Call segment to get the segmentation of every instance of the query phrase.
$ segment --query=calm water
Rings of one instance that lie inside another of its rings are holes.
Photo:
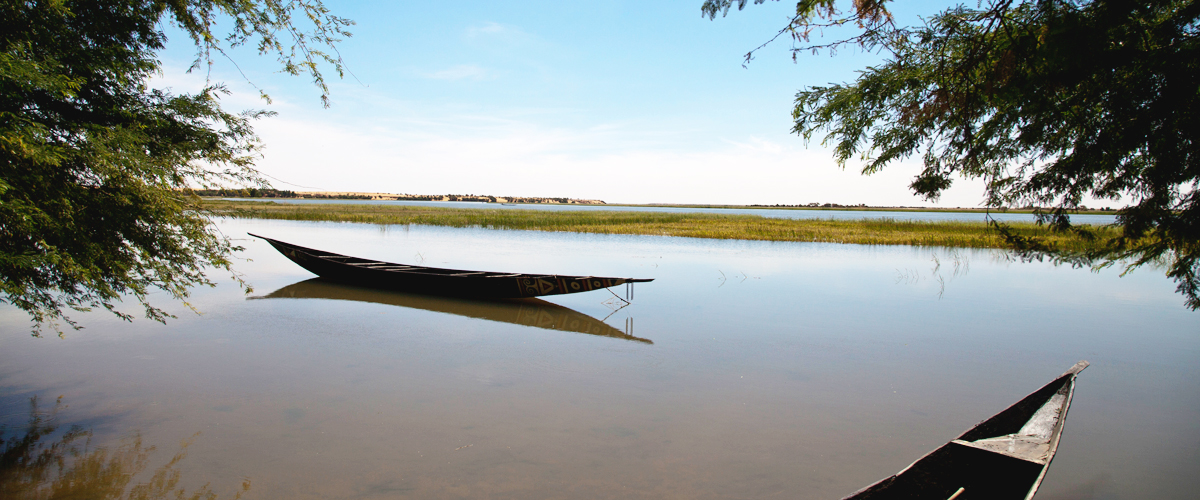
[[[455,268],[656,278],[637,287],[634,303],[622,309],[611,293],[595,292],[514,304],[480,303],[376,292],[318,282],[261,241],[250,239],[240,270],[256,289],[247,297],[231,284],[197,291],[194,302],[202,316],[174,307],[180,317],[164,326],[141,319],[128,324],[101,314],[79,314],[87,329],[41,339],[29,337],[26,317],[9,307],[0,308],[0,416],[9,436],[23,432],[34,395],[45,417],[61,395],[52,442],[72,425],[92,432],[85,453],[105,452],[108,460],[145,461],[128,487],[164,470],[178,472],[189,494],[205,484],[225,498],[248,486],[243,498],[771,498],[836,499],[892,473],[1049,381],[1081,358],[1093,363],[1080,377],[1062,443],[1038,499],[1194,498],[1200,486],[1200,315],[1186,310],[1161,272],[1143,268],[1129,275],[1009,262],[1000,252],[706,240],[273,221],[222,222],[226,235],[253,232],[308,246],[377,259]]]
[[[771,218],[798,219],[827,219],[846,220],[890,218],[904,220],[939,221],[985,221],[987,214],[975,212],[929,212],[778,209],[759,209],[749,208],[741,209],[644,206],[596,205],[516,204],[469,202],[416,201],[290,199],[280,198],[267,200],[280,203],[303,204],[364,204],[426,206],[453,208],[532,210],[559,211],[646,211],[676,213],[709,213],[739,215],[755,215]],[[1114,224],[1115,215],[1093,214],[1076,214],[1070,216],[1073,223],[1099,225]],[[1002,222],[1035,221],[1036,217],[1032,214],[1004,213],[991,213],[992,218]],[[245,200],[235,198],[229,200]]]

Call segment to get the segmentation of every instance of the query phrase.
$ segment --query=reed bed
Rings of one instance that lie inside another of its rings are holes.
[[[1004,239],[982,222],[956,221],[919,221],[888,219],[843,220],[827,219],[798,220],[769,218],[753,215],[612,211],[554,211],[498,209],[466,209],[412,206],[332,204],[296,204],[215,200],[204,200],[204,207],[218,215],[247,218],[308,221],[328,221],[396,225],[411,224],[437,226],[611,234],[658,235],[695,238],[819,242],[877,245],[900,245],[981,248],[1005,248]],[[1093,248],[1118,234],[1118,230],[1108,227],[1092,227],[1099,238],[1089,241],[1071,233],[1055,232],[1033,223],[1009,223],[1014,232],[1022,236],[1038,238],[1063,250],[1085,250]]]

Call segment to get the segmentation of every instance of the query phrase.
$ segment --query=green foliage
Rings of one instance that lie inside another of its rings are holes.
[[[351,35],[346,29],[355,23],[349,19],[333,16],[320,0],[168,0],[153,2],[165,6],[171,19],[188,33],[198,50],[193,70],[203,63],[212,66],[212,52],[225,53],[225,49],[251,44],[255,45],[260,55],[274,54],[286,74],[293,75],[308,74],[320,91],[323,104],[329,106],[329,89],[319,68],[320,62],[328,63],[341,78],[344,74],[344,64],[334,44]],[[215,36],[213,28],[222,18],[231,21],[233,27],[223,40]],[[311,25],[308,31],[299,29],[295,18],[305,20]],[[332,54],[318,48],[322,46],[328,47]]]
[[[63,312],[101,307],[127,320],[132,316],[114,309],[124,295],[138,299],[147,317],[161,322],[171,315],[146,301],[154,289],[184,301],[193,285],[213,285],[204,271],[214,268],[230,272],[230,240],[214,232],[197,196],[184,194],[183,188],[221,184],[264,185],[251,166],[260,145],[249,123],[264,112],[227,113],[218,105],[225,88],[214,84],[192,95],[147,88],[146,80],[160,69],[154,53],[165,44],[160,22],[174,20],[190,33],[203,50],[223,47],[211,32],[214,11],[241,15],[228,44],[244,43],[251,29],[269,44],[262,50],[279,48],[272,29],[296,30],[279,13],[320,2],[279,3],[275,2],[149,1],[127,0],[92,2],[1,0],[0,5],[0,271],[0,298],[30,313],[36,336],[43,324],[61,320],[78,328]],[[301,63],[290,62],[298,50],[294,47],[281,59],[317,72],[309,63],[313,52],[300,49]],[[333,26],[344,26],[346,21],[333,19]]]
[[[746,64],[752,60],[754,52],[786,34],[797,42],[808,44],[814,32],[822,33],[825,29],[850,25],[863,30],[858,35],[824,44],[793,47],[793,61],[799,51],[811,51],[816,52],[822,49],[833,51],[845,44],[855,44],[870,48],[877,46],[875,37],[888,32],[894,28],[893,19],[885,5],[891,0],[853,0],[851,13],[844,15],[838,7],[838,0],[801,0],[796,3],[795,13],[785,27],[769,40],[745,55]],[[737,5],[738,10],[743,10],[750,0],[706,0],[701,8],[702,16],[713,20],[719,14],[725,16],[733,5]],[[764,4],[766,0],[753,0],[755,4]]]
[[[297,198],[301,196],[296,193],[289,190],[247,188],[237,189],[222,188],[218,189],[190,189],[185,192],[203,197],[255,197],[278,198]]]
[[[865,69],[854,83],[804,89],[796,95],[794,132],[807,138],[824,131],[824,143],[833,145],[837,162],[864,161],[863,173],[873,173],[898,160],[920,154],[925,167],[909,187],[925,198],[936,199],[957,176],[984,179],[988,206],[1050,206],[1039,218],[1058,231],[1076,231],[1066,215],[1088,197],[1129,202],[1117,215],[1122,235],[1101,248],[1082,253],[1065,251],[1031,240],[1012,238],[1010,244],[1032,258],[1046,257],[1078,265],[1104,266],[1123,261],[1132,268],[1148,262],[1169,261],[1167,274],[1178,282],[1190,308],[1200,309],[1200,152],[1196,131],[1200,129],[1200,23],[1200,6],[1193,0],[1116,1],[1112,0],[996,0],[978,9],[960,6],[932,16],[921,26],[901,29],[887,22],[870,25],[851,42],[889,54],[884,63]]]

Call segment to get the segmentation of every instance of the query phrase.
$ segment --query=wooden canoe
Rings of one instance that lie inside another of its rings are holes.
[[[613,327],[600,320],[566,307],[535,298],[499,301],[424,295],[360,287],[327,281],[323,278],[312,278],[279,289],[269,294],[250,298],[255,299],[319,299],[355,301],[390,305],[544,329],[610,337],[651,344],[651,340],[637,337]]]
[[[653,279],[645,279],[472,271],[399,264],[354,257],[304,247],[257,235],[249,234],[266,241],[282,254],[303,268],[325,279],[354,285],[413,293],[463,297],[498,299],[524,298],[583,292],[608,288],[628,283],[649,282]]]
[[[897,474],[884,479],[842,499],[845,500],[888,500],[892,499],[969,500],[985,499],[1008,500],[1029,500],[1035,495],[1057,450],[1078,373],[1088,366],[1088,361],[1081,361],[1061,376],[1003,411],[972,428],[962,435],[921,458]]]

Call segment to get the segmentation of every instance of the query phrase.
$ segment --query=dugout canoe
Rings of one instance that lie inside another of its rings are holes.
[[[355,257],[304,247],[249,233],[252,236],[265,240],[286,257],[308,271],[328,280],[360,286],[413,293],[460,297],[495,299],[514,299],[583,292],[610,288],[618,285],[654,281],[646,279],[472,271],[399,264]]]
[[[900,472],[848,496],[842,500],[886,500],[897,499],[976,500],[980,499],[1011,500],[1032,499],[1042,481],[1057,450],[1078,374],[1089,365],[1087,361],[1081,361],[1061,376],[1003,411],[975,426],[962,435],[916,461]]]

